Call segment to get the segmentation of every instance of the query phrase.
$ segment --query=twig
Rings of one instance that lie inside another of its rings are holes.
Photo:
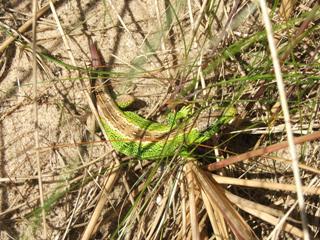
[[[219,183],[221,184],[228,185],[232,185],[256,188],[266,189],[274,191],[282,191],[295,192],[296,190],[295,186],[292,184],[277,183],[269,182],[258,179],[242,179],[230,177],[227,177],[213,174],[214,179]],[[303,186],[303,190],[305,194],[312,195],[319,195],[320,193],[320,189],[319,187],[315,187]]]
[[[199,225],[198,221],[196,205],[195,186],[195,178],[192,169],[192,163],[190,160],[187,165],[186,163],[185,169],[185,173],[186,177],[189,187],[189,208],[192,237],[192,239],[200,239]]]
[[[99,200],[96,206],[88,224],[86,227],[84,234],[82,236],[81,240],[86,240],[90,239],[93,231],[100,216],[104,206],[108,198],[108,194],[107,194],[110,190],[112,186],[113,186],[119,175],[119,168],[118,170],[120,163],[118,162],[114,163],[112,163],[110,173],[109,171],[101,190]]]
[[[131,32],[130,31],[127,27],[121,16],[119,15],[116,9],[116,8],[111,0],[108,0],[109,4],[114,11],[117,17],[123,28],[127,31],[131,38],[132,39],[134,39]]]
[[[302,185],[298,163],[297,155],[290,121],[290,117],[288,107],[286,96],[285,88],[282,77],[281,69],[274,40],[271,22],[268,15],[266,1],[264,0],[259,0],[260,5],[262,13],[263,20],[265,24],[266,31],[273,64],[274,68],[277,85],[280,98],[280,101],[284,117],[286,128],[289,150],[291,156],[292,162],[292,168],[294,176],[296,186],[297,190],[297,195],[301,218],[304,235],[304,240],[309,240],[310,238],[308,228],[308,223],[307,218],[305,212],[305,205],[303,193],[302,189]]]
[[[29,26],[30,28],[33,22],[33,18],[38,19],[41,16],[49,9],[49,4],[46,4],[46,5],[37,11],[36,15],[35,15],[26,22],[20,27],[18,28],[17,32],[21,34],[28,30]],[[19,35],[15,33],[14,35],[8,37],[0,46],[0,56],[4,51],[11,43],[17,39]],[[54,2],[57,0],[51,0]]]
[[[39,149],[39,135],[38,114],[37,91],[37,20],[38,16],[37,11],[37,0],[33,0],[32,3],[33,8],[32,9],[33,16],[32,21],[32,51],[33,61],[32,65],[33,69],[32,73],[33,83],[34,106],[34,125],[35,133],[34,131],[35,144],[35,148]],[[43,232],[43,236],[46,240],[47,236],[46,217],[44,206],[43,185],[42,180],[41,163],[40,158],[40,154],[39,150],[37,150],[36,153],[37,166],[38,176],[39,189],[41,209],[42,216]]]
[[[284,141],[279,143],[271,145],[270,146],[258,149],[231,157],[219,162],[209,164],[207,167],[208,170],[211,171],[217,170],[229,165],[252,158],[264,155],[270,153],[275,152],[281,149],[289,147],[288,146],[288,141]],[[320,138],[320,131],[318,131],[311,134],[294,138],[294,144],[301,144],[305,142],[312,141]]]

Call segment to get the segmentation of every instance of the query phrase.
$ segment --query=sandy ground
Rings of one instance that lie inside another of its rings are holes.
[[[32,72],[31,29],[23,33],[23,42],[19,39],[9,46],[1,56],[0,67],[0,239],[29,239],[40,238],[42,230],[40,215],[33,210],[40,206],[39,189],[37,177],[38,168],[37,157],[38,151],[43,179],[44,195],[46,199],[50,198],[57,204],[47,213],[48,239],[62,239],[68,220],[72,219],[72,229],[68,233],[69,239],[79,239],[84,227],[95,206],[100,189],[98,185],[102,181],[93,174],[103,170],[103,166],[112,162],[111,148],[101,140],[101,134],[93,137],[87,119],[91,112],[80,79],[88,86],[89,81],[87,71],[70,70],[50,60],[39,60],[37,92],[39,149],[36,149],[35,110]],[[170,86],[179,86],[176,68],[186,63],[183,58],[184,44],[181,38],[187,38],[192,32],[187,11],[177,12],[181,25],[176,27],[172,38],[169,31],[160,31],[166,27],[165,10],[169,1],[127,0],[120,1],[80,0],[61,0],[54,4],[60,23],[67,37],[69,47],[64,43],[51,10],[41,17],[38,23],[37,45],[40,53],[49,53],[66,64],[75,65],[84,70],[90,67],[89,36],[95,40],[104,58],[114,75],[112,85],[118,93],[131,92],[143,102],[143,107],[139,109],[139,114],[159,119],[159,114],[169,97]],[[16,29],[31,18],[31,1],[15,0],[0,3],[0,21],[12,29]],[[102,236],[117,223],[120,214],[123,200],[127,196],[123,188],[117,187],[110,195],[112,204],[108,205],[103,223],[98,231]],[[190,48],[190,54],[211,54],[214,50],[213,46],[218,46],[223,35],[216,35],[216,29],[211,29],[213,38],[200,52],[197,41]],[[226,22],[225,12],[231,12],[229,7],[225,6],[216,12],[222,23]],[[239,29],[237,35],[252,33],[252,29],[244,24],[232,27]],[[230,76],[239,66],[235,64],[221,69],[224,76]],[[92,176],[92,181],[80,188],[84,177]],[[8,34],[3,29],[0,36],[0,43],[8,38]],[[197,0],[194,4],[195,17],[201,6]],[[62,198],[56,197],[62,191],[68,191]],[[187,9],[180,0],[182,6],[175,6],[175,9]],[[184,30],[184,37],[178,30],[181,26]],[[76,182],[80,184],[75,188],[69,187]],[[70,54],[75,58],[75,64],[71,61]],[[157,49],[156,53],[150,53],[152,49]],[[206,26],[203,21],[198,27]],[[246,24],[253,23],[246,20]]]
[[[0,155],[1,199],[0,218],[4,220],[1,225],[1,239],[15,238],[22,233],[27,234],[32,229],[30,219],[20,218],[39,204],[39,191],[36,178],[37,170],[34,124],[35,118],[33,98],[32,57],[29,44],[22,44],[18,41],[10,46],[3,55],[6,59],[3,65],[0,89],[1,114],[0,129],[0,142],[1,150]],[[99,162],[95,167],[103,166],[103,161],[108,161],[110,156],[108,147],[98,142],[92,146],[85,145],[77,146],[77,144],[89,141],[88,133],[86,125],[86,117],[90,110],[84,96],[76,71],[70,72],[50,62],[46,62],[38,72],[38,98],[39,140],[41,168],[44,179],[44,189],[45,195],[60,184],[53,181],[62,180],[74,173],[74,169],[100,156],[105,156],[104,160]],[[145,37],[151,35],[160,28],[156,16],[155,4],[148,1],[114,1],[112,7],[110,4],[104,5],[103,1],[61,1],[55,5],[60,22],[64,30],[69,35],[69,44],[77,66],[85,67],[90,65],[90,59],[88,47],[88,34],[96,41],[107,64],[114,67],[112,71],[127,71],[131,62],[139,56],[143,59],[146,52]],[[50,11],[40,19],[38,26],[38,46],[67,63],[72,65],[68,52],[57,29],[57,25]],[[139,97],[144,98],[151,104],[155,104],[166,91],[164,83],[159,81],[153,84],[151,80],[142,81],[138,78],[128,78],[124,77],[113,82],[116,89],[121,92],[130,89],[143,89]],[[6,24],[16,29],[31,17],[31,10],[30,1],[11,1],[4,6],[9,10],[2,12]],[[61,223],[65,222],[68,211],[60,209],[51,213],[49,218],[50,234],[55,235],[53,228],[59,228]],[[154,67],[161,65],[154,58],[146,65]],[[31,32],[27,31],[24,35],[27,39],[31,40]],[[8,37],[2,32],[2,40]],[[88,76],[83,75],[86,81]]]

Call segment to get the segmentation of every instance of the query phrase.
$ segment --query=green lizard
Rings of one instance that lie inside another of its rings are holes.
[[[225,110],[222,116],[217,119],[208,129],[202,131],[195,126],[195,117],[189,117],[191,108],[187,107],[182,108],[169,122],[169,124],[162,124],[148,120],[131,111],[126,111],[121,109],[113,98],[111,93],[106,88],[105,92],[97,91],[96,94],[98,115],[102,125],[106,135],[112,146],[115,150],[127,156],[136,157],[142,159],[157,159],[176,155],[189,156],[188,147],[195,144],[199,144],[211,138],[219,129],[221,125],[229,123],[235,117],[235,110],[232,106]],[[90,51],[92,59],[93,68],[102,67],[102,62],[96,46],[93,42],[90,46]]]

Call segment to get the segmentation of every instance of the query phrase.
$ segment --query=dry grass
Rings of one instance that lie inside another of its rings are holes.
[[[29,1],[15,0],[0,4],[0,55],[0,206],[0,239],[170,239],[300,239],[319,238],[319,105],[319,24],[320,8],[316,1],[302,1],[282,0],[276,5],[236,1],[225,4],[219,1],[164,1],[60,0],[44,3],[35,10]],[[216,135],[196,149],[190,158],[174,157],[151,161],[130,158],[113,152],[111,146],[93,121],[92,114],[97,115],[89,84],[92,80],[88,74],[91,64],[88,44],[91,37],[96,41],[108,68],[98,73],[110,76],[114,90],[119,93],[132,92],[139,100],[137,112],[147,118],[163,122],[168,111],[175,111],[188,104],[196,111],[215,105],[236,107],[239,113],[232,123],[222,127]],[[269,29],[267,16],[270,16],[273,32]]]

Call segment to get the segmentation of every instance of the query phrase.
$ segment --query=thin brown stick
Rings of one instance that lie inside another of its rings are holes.
[[[33,15],[32,22],[32,54],[33,58],[32,69],[33,67],[32,76],[33,80],[34,110],[34,127],[35,149],[39,149],[39,126],[38,122],[39,120],[38,111],[37,94],[38,96],[37,89],[37,48],[37,9],[38,2],[37,0],[33,0],[32,3],[32,11]],[[44,207],[44,199],[43,188],[41,164],[39,151],[37,150],[36,153],[37,168],[40,199],[42,220],[43,230],[43,239],[47,239],[46,215]]]
[[[200,235],[198,218],[196,205],[195,182],[195,177],[192,170],[192,163],[190,160],[185,166],[185,173],[189,189],[189,205],[190,221],[192,237],[192,239],[200,239]]]
[[[214,179],[220,184],[242,186],[250,188],[257,188],[266,189],[274,191],[281,191],[296,192],[296,190],[295,185],[291,184],[280,183],[268,182],[266,180],[256,179],[242,179],[236,178],[217,175],[213,174]],[[320,189],[319,187],[315,187],[303,186],[302,189],[303,189],[303,193],[307,195],[319,195],[320,193]]]
[[[4,51],[11,43],[17,39],[19,35],[14,33],[10,36],[0,45],[0,56]],[[25,32],[31,27],[33,20],[33,18],[31,18],[21,26],[18,28],[17,32],[20,34]],[[49,4],[46,4],[45,6],[38,10],[35,16],[36,20],[37,19],[45,13],[49,8]],[[57,0],[52,0],[52,2],[55,2]]]
[[[297,190],[297,194],[298,202],[300,210],[300,214],[302,222],[304,237],[306,240],[310,239],[308,228],[308,223],[305,211],[305,202],[302,189],[302,183],[300,174],[300,170],[298,165],[298,161],[294,139],[290,120],[290,116],[289,112],[285,86],[282,76],[281,68],[276,47],[275,40],[274,41],[272,26],[267,7],[266,0],[259,0],[259,4],[261,9],[262,18],[265,26],[269,47],[271,57],[273,65],[277,86],[278,91],[285,124],[286,128],[286,132],[288,141],[288,148],[292,162],[291,165]]]
[[[93,232],[104,208],[105,203],[107,200],[109,196],[108,194],[110,190],[118,178],[119,174],[119,169],[120,163],[118,160],[117,162],[112,164],[111,169],[111,171],[107,173],[106,178],[101,189],[99,200],[90,219],[89,223],[88,223],[84,232],[81,238],[81,240],[87,240],[91,238],[92,232]]]
[[[211,171],[217,170],[229,165],[252,158],[275,152],[281,149],[289,147],[288,146],[288,141],[284,141],[273,145],[247,152],[239,155],[233,156],[222,161],[214,163],[209,164],[207,167],[208,170]],[[316,132],[304,136],[296,137],[294,139],[294,143],[297,144],[301,144],[305,142],[312,141],[320,138],[320,131],[316,131]]]

